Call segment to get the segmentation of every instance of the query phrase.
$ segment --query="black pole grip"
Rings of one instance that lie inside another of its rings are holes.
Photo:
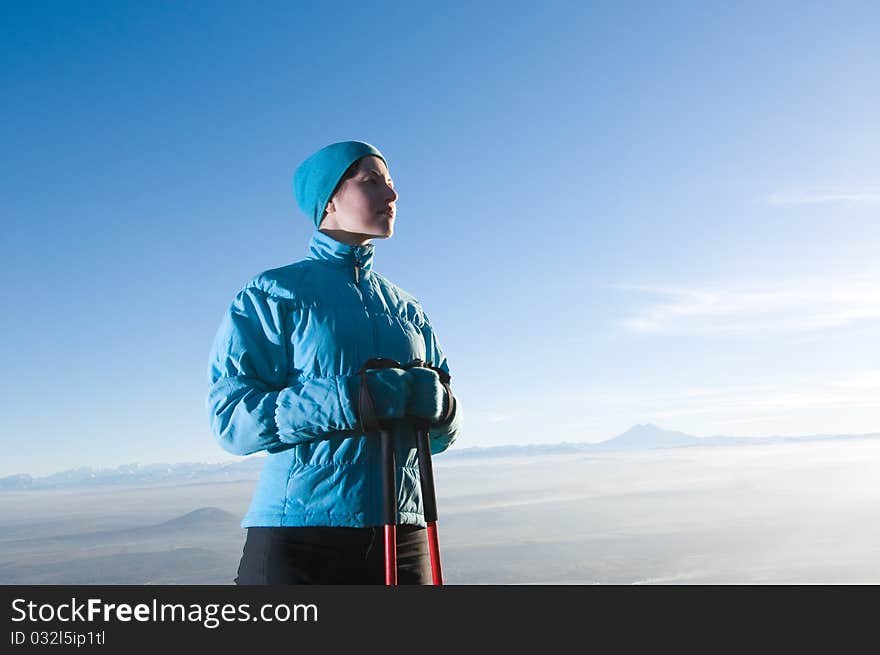
[[[423,507],[425,521],[429,523],[437,520],[437,507],[432,462],[429,439],[429,430],[427,422],[420,422],[417,426],[417,448],[419,465]]]

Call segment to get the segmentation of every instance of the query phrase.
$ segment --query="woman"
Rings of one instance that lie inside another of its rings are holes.
[[[383,584],[382,486],[378,432],[364,429],[378,419],[390,430],[395,445],[398,498],[398,582],[405,585],[431,583],[415,444],[415,421],[428,421],[432,454],[442,452],[456,439],[461,419],[460,407],[436,371],[426,368],[371,368],[359,377],[358,372],[370,358],[388,358],[404,364],[418,358],[448,373],[448,364],[419,301],[373,270],[374,239],[393,236],[397,196],[383,155],[369,143],[349,141],[330,144],[303,161],[293,177],[297,204],[316,224],[307,259],[257,275],[237,294],[217,333],[210,356],[208,407],[212,429],[222,448],[240,456],[266,450],[268,454],[249,509],[241,524],[247,533],[236,584]],[[375,417],[360,416],[361,385],[372,400]]]

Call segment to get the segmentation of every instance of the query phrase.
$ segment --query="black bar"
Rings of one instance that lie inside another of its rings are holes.
[[[507,647],[518,651],[555,644],[609,644],[621,651],[693,646],[693,652],[705,652],[707,645],[725,644],[749,651],[792,652],[798,642],[829,652],[862,652],[876,642],[876,611],[879,589],[875,586],[755,586],[492,586],[285,586],[249,587],[221,586],[0,586],[0,601],[5,616],[4,653],[31,652],[35,645],[64,637],[65,631],[88,640],[75,652],[175,652],[195,646],[202,652],[254,651],[255,645],[284,647],[364,649],[365,635],[372,635],[393,617],[392,626],[420,626],[428,616],[435,623],[428,637],[433,647],[462,649],[468,644],[483,644],[495,652]],[[46,608],[44,620],[20,619],[32,602],[37,616],[43,603],[62,608],[62,621],[50,619],[53,607]],[[106,611],[90,617],[86,609],[78,621],[70,605],[84,605],[97,598]],[[163,619],[152,609],[157,605],[183,603],[186,609]],[[142,617],[136,605],[148,610]]]

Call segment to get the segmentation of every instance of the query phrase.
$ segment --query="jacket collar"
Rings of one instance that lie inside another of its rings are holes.
[[[372,265],[374,250],[374,244],[369,244],[358,246],[352,246],[338,241],[317,229],[310,240],[308,259],[325,261],[339,265],[350,266],[357,264],[362,271],[368,271],[372,269]]]

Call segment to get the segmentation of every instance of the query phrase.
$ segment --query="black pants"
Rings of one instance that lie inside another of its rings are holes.
[[[381,585],[385,583],[384,527],[350,528],[326,527],[252,527],[248,530],[235,583],[239,585],[348,584],[372,584]],[[397,564],[399,584],[432,584],[426,529],[400,524],[397,528]]]

